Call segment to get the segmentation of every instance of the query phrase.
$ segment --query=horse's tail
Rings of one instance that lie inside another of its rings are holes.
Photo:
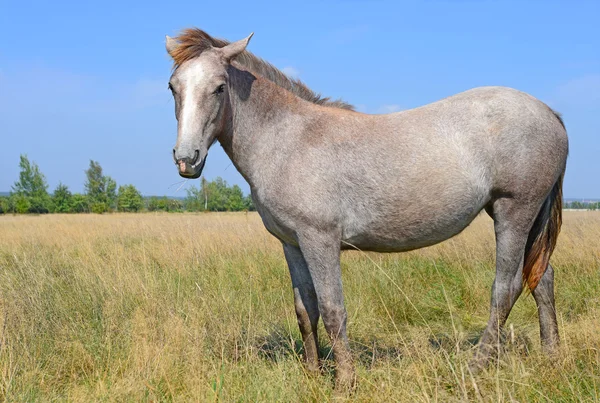
[[[532,292],[535,289],[546,270],[551,256],[554,250],[559,232],[562,224],[562,187],[564,175],[564,170],[554,185],[551,191],[544,202],[529,234],[526,246],[525,253],[523,273],[523,280]]]

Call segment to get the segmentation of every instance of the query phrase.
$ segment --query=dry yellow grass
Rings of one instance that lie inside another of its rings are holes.
[[[55,400],[84,401],[210,401],[214,400],[289,401],[323,401],[332,395],[332,360],[324,360],[324,376],[314,378],[305,373],[300,362],[301,346],[293,308],[289,277],[279,243],[264,230],[257,214],[57,215],[30,217],[0,216],[0,400],[14,401]],[[490,219],[481,215],[463,234],[438,246],[404,254],[345,253],[342,260],[345,291],[349,317],[349,335],[358,366],[359,386],[351,399],[361,401],[600,401],[600,212],[566,212],[564,226],[553,262],[556,268],[557,305],[563,346],[559,355],[551,361],[540,352],[536,309],[530,294],[521,298],[509,319],[514,337],[499,361],[482,374],[472,377],[467,369],[472,341],[480,334],[488,318],[489,291],[493,279],[494,243]],[[322,353],[328,354],[328,345],[322,336]]]

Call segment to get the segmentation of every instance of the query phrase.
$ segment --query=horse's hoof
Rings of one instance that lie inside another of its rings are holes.
[[[345,396],[349,395],[353,393],[356,387],[356,373],[352,370],[341,371],[337,370],[335,377],[335,386],[334,390],[336,396]]]
[[[490,357],[482,354],[480,353],[476,353],[475,355],[470,361],[468,365],[469,370],[471,374],[476,375],[482,372],[487,366],[490,360]]]
[[[476,375],[477,375],[482,372],[485,367],[485,364],[482,364],[480,361],[476,360],[471,360],[468,365],[469,370],[471,374]]]
[[[558,356],[560,347],[559,342],[556,340],[543,340],[542,343],[542,350],[544,354],[552,358],[556,358]]]
[[[314,362],[310,361],[312,362],[305,362],[304,366],[306,373],[312,376],[315,376],[320,375],[321,371],[318,362]]]

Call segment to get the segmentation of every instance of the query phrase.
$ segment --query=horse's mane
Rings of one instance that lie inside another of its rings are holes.
[[[244,67],[257,74],[263,77],[303,99],[319,105],[344,109],[354,110],[353,106],[341,100],[332,100],[328,97],[323,97],[306,86],[302,81],[289,77],[271,64],[247,51],[243,51],[240,55],[236,56],[235,61]],[[198,56],[207,49],[214,47],[223,47],[231,43],[222,39],[214,38],[205,32],[197,28],[184,29],[175,39],[179,44],[171,53],[175,69],[183,63]]]

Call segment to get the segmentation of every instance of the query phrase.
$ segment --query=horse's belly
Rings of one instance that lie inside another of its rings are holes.
[[[362,250],[385,252],[398,252],[411,250],[436,244],[445,240],[459,233],[469,225],[483,207],[480,202],[457,210],[449,211],[426,211],[422,214],[408,215],[392,213],[354,228],[348,228],[344,233],[343,249],[349,249],[358,248]]]

